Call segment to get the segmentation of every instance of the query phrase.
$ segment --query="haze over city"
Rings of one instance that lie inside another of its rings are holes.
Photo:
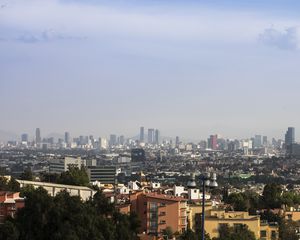
[[[187,139],[205,139],[213,132],[231,138],[242,138],[260,134],[283,139],[283,134],[288,126],[300,128],[298,120],[300,116],[298,93],[299,87],[300,38],[299,1],[253,1],[238,3],[231,1],[138,1],[39,1],[35,0],[21,1],[1,1],[0,18],[0,104],[1,113],[0,130],[18,135],[24,132],[34,135],[35,128],[41,128],[44,135],[68,131],[75,135],[90,134],[101,136],[113,133],[136,136],[140,126],[159,128],[163,136],[181,136]]]

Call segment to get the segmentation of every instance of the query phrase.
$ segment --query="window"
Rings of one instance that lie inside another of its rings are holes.
[[[157,203],[150,202],[150,211],[157,211]]]
[[[267,232],[264,230],[260,232],[260,236],[261,238],[266,237],[267,237]]]
[[[271,233],[271,238],[272,240],[277,238],[277,234],[276,231],[272,230]]]

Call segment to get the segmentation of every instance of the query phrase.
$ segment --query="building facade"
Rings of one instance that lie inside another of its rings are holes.
[[[163,232],[167,227],[171,227],[172,231],[181,233],[187,229],[187,200],[183,198],[167,195],[155,193],[150,193],[136,192],[130,195],[131,211],[136,212],[141,220],[141,225],[140,232],[144,232],[148,234],[157,236],[161,236]]]
[[[14,218],[15,214],[18,209],[23,208],[25,204],[24,202],[24,198],[22,198],[18,195],[21,193],[17,192],[13,192],[1,191],[0,194],[0,224],[4,222],[4,221],[7,217],[11,217]]]

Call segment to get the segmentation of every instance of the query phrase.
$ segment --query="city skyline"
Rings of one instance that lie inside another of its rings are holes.
[[[274,139],[284,141],[289,145],[297,142],[297,134],[295,134],[295,127],[288,127],[287,132],[283,133],[282,137],[277,138],[273,136],[268,136],[264,134],[260,133],[259,134],[255,133],[249,136],[241,138],[233,138],[223,135],[219,133],[213,133],[213,132],[206,136],[200,136],[196,139],[189,139],[184,136],[172,135],[161,135],[161,129],[153,128],[145,128],[144,126],[140,126],[135,134],[125,135],[122,133],[111,132],[110,134],[106,135],[95,135],[90,133],[84,134],[73,134],[69,131],[65,131],[62,133],[57,132],[55,133],[43,133],[40,128],[36,128],[35,131],[27,132],[23,131],[18,135],[10,135],[11,137],[1,140],[1,130],[0,133],[0,142],[15,141],[32,141],[38,143],[40,143],[52,137],[55,142],[63,139],[64,142],[69,143],[74,139],[81,137],[92,138],[96,140],[100,139],[104,139],[109,142],[114,142],[114,145],[121,138],[123,143],[125,139],[136,140],[143,143],[158,144],[163,140],[172,140],[176,145],[179,139],[184,142],[188,142],[207,141],[209,145],[216,146],[216,139],[239,140],[252,140],[254,145],[266,145],[267,143],[271,143]],[[294,133],[289,133],[292,131]],[[147,130],[147,133],[144,131]]]
[[[299,1],[242,1],[238,4],[228,0],[218,3],[214,1],[167,1],[61,1],[57,0],[41,2],[36,0],[10,2],[2,0],[0,12],[0,69],[0,107],[2,112],[0,120],[0,131],[13,132],[18,136],[24,132],[32,133],[37,126],[45,133],[63,133],[67,130],[75,135],[88,134],[109,136],[112,131],[129,136],[136,134],[140,125],[161,129],[164,136],[181,136],[187,139],[199,139],[214,133],[219,133],[230,138],[244,138],[257,134],[283,138],[283,131],[289,126],[300,128],[298,120],[300,116],[298,96],[300,70],[298,66],[300,59]]]

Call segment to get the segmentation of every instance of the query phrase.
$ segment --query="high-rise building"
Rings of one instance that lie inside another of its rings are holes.
[[[295,128],[293,127],[289,127],[285,135],[285,141],[286,147],[287,147],[293,144],[294,142],[295,144]]]
[[[66,144],[70,144],[70,133],[69,132],[65,132],[65,142]]]
[[[40,128],[36,128],[36,143],[39,144],[41,143],[41,135]]]
[[[119,136],[119,141],[118,141],[120,145],[124,145],[125,141],[125,139],[124,135],[120,135],[122,136]]]
[[[156,129],[155,132],[155,144],[159,144],[160,137],[160,133],[158,129]]]
[[[99,148],[102,149],[106,149],[108,147],[108,143],[106,138],[99,138]]]
[[[110,138],[109,142],[110,146],[113,146],[117,144],[117,136],[115,134],[111,134],[110,137]]]
[[[144,142],[145,138],[144,140],[144,127],[140,127],[140,142]]]
[[[24,142],[28,142],[28,135],[29,134],[25,133],[21,135],[21,141]]]
[[[217,139],[218,141],[217,135],[210,135],[209,142],[208,141],[209,148],[211,148],[213,150],[217,150]]]
[[[178,146],[180,142],[179,136],[176,136],[175,141],[175,145]]]
[[[267,146],[268,145],[268,141],[267,136],[263,136],[263,146]]]
[[[253,140],[253,147],[256,148],[261,148],[262,144],[262,136],[260,135],[255,135],[255,136]]]
[[[153,144],[154,142],[154,137],[155,131],[152,127],[151,129],[148,129],[148,142],[149,144]]]

